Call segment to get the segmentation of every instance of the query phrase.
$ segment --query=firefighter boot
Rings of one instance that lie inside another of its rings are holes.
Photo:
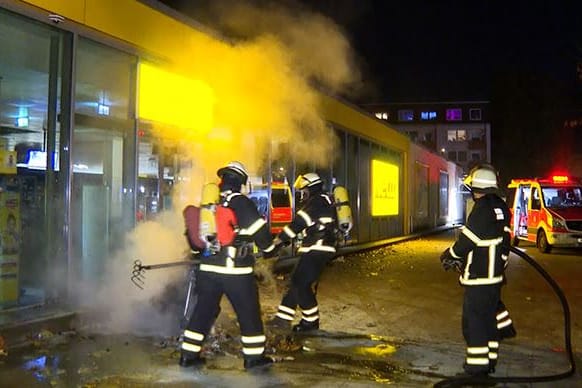
[[[493,381],[489,379],[489,373],[484,371],[472,373],[465,371],[461,373],[457,373],[452,380],[462,381],[462,386],[471,387],[494,386],[497,384]]]
[[[270,367],[273,363],[273,359],[272,359],[263,355],[258,357],[249,357],[244,359],[244,366],[245,370],[252,371],[256,371],[266,369]]]
[[[286,334],[290,331],[291,327],[291,321],[288,321],[279,317],[276,316],[265,324],[274,334]]]
[[[311,322],[306,321],[302,319],[303,320],[300,320],[299,324],[293,326],[293,332],[297,332],[300,333],[305,332],[314,331],[319,329],[319,320],[318,320]]]
[[[499,340],[507,339],[516,337],[517,333],[515,329],[513,324],[510,325],[498,330]]]
[[[179,365],[182,367],[199,367],[205,364],[205,359],[201,357],[200,356],[199,354],[195,354],[182,352],[181,357],[180,355]]]

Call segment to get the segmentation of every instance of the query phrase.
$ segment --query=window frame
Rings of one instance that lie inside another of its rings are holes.
[[[482,121],[482,109],[480,108],[470,108],[469,111],[469,120],[474,121]],[[474,113],[477,113],[478,111],[478,118],[476,117],[474,117]]]
[[[446,108],[446,113],[445,117],[446,121],[462,121],[463,119],[463,112],[462,108],[448,108],[447,110]]]
[[[399,122],[407,122],[414,121],[414,110],[412,109],[399,109],[397,112]]]

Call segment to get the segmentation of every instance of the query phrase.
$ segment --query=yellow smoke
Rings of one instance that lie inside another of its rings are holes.
[[[220,26],[246,38],[232,43],[202,34],[192,35],[169,68],[173,77],[158,78],[158,83],[140,81],[140,95],[152,89],[150,95],[155,97],[148,106],[142,106],[140,97],[140,118],[158,122],[156,134],[166,142],[179,142],[181,157],[192,160],[210,176],[221,165],[230,160],[241,160],[251,172],[259,172],[268,156],[272,160],[278,158],[279,144],[286,144],[285,149],[298,164],[328,166],[337,154],[337,140],[332,130],[321,115],[318,92],[312,86],[314,80],[326,90],[339,91],[353,85],[359,76],[353,65],[350,46],[338,27],[330,20],[320,15],[303,11],[299,13],[277,6],[259,8],[236,2],[212,2],[216,9],[221,9],[221,4],[227,4],[228,12],[220,16]],[[151,114],[151,107],[159,111],[160,115]]]
[[[96,299],[111,310],[111,329],[136,331],[136,325],[153,324],[157,319],[151,313],[146,323],[135,311],[135,307],[144,308],[150,305],[152,298],[163,293],[166,285],[182,285],[184,269],[147,271],[146,290],[138,290],[128,280],[132,263],[137,257],[147,264],[180,260],[188,250],[181,211],[187,204],[198,204],[202,186],[206,182],[217,180],[216,170],[230,160],[240,160],[252,174],[260,174],[266,160],[275,160],[280,157],[292,158],[300,165],[330,166],[339,152],[335,134],[321,114],[319,92],[313,87],[314,81],[326,89],[337,91],[350,85],[355,73],[349,60],[349,47],[338,29],[327,19],[313,15],[292,16],[273,10],[273,23],[278,24],[278,32],[270,31],[275,25],[263,26],[249,39],[230,42],[199,34],[184,43],[174,62],[166,65],[147,63],[140,65],[138,112],[141,121],[150,125],[159,148],[175,148],[181,163],[186,162],[175,175],[171,210],[158,215],[155,220],[140,224],[130,236],[124,252],[119,252]],[[161,313],[159,324],[167,328],[166,316]],[[280,149],[285,149],[288,155],[279,155]],[[249,19],[248,26],[258,19]]]

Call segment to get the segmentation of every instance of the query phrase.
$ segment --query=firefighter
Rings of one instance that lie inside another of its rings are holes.
[[[265,355],[265,336],[261,315],[257,285],[253,267],[254,261],[252,241],[262,250],[265,257],[274,254],[275,248],[267,223],[259,214],[253,202],[239,191],[248,179],[248,174],[241,162],[233,161],[218,170],[217,174],[221,179],[219,185],[221,206],[232,211],[236,224],[236,236],[230,244],[222,244],[217,252],[203,257],[200,265],[196,288],[198,300],[188,324],[184,331],[179,364],[184,367],[197,366],[204,363],[204,359],[200,355],[203,343],[215,320],[215,312],[218,311],[221,298],[225,294],[236,313],[241,333],[242,351],[244,358],[244,368],[248,370],[254,368],[267,367],[274,361]],[[217,217],[217,230],[222,227],[220,217]],[[233,223],[232,218],[229,223]]]
[[[440,259],[445,270],[456,269],[460,272],[459,282],[464,288],[464,294],[462,318],[462,330],[466,345],[466,357],[463,367],[466,375],[484,376],[494,372],[497,363],[500,334],[497,325],[497,311],[500,300],[501,289],[504,279],[504,273],[510,249],[510,212],[499,191],[497,174],[493,166],[483,164],[473,168],[464,182],[469,189],[475,202],[472,210],[455,243],[443,252]]]
[[[291,327],[298,305],[301,313],[301,318],[298,324],[291,328],[296,332],[304,332],[319,329],[319,309],[316,294],[317,285],[321,274],[327,262],[334,257],[336,250],[336,212],[332,199],[323,190],[323,183],[319,175],[314,172],[299,176],[294,184],[295,189],[300,191],[302,205],[291,223],[284,227],[283,231],[276,238],[277,246],[279,241],[286,245],[301,233],[304,235],[299,249],[300,257],[298,263],[291,276],[289,288],[282,299],[275,317],[268,323],[276,331],[287,331]]]

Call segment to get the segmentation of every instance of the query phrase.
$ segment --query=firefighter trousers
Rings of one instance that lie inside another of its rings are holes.
[[[199,271],[196,288],[198,300],[188,324],[184,332],[182,347],[182,352],[189,357],[198,357],[201,351],[203,342],[211,329],[216,317],[216,313],[219,309],[222,296],[226,295],[236,314],[241,332],[242,351],[245,359],[261,358],[264,354],[265,338],[259,302],[258,290],[254,274],[222,274],[211,272]]]
[[[499,346],[499,341],[497,327],[496,315],[500,294],[501,284],[492,284],[494,285],[465,286],[462,321],[462,330],[464,338],[466,342],[466,359],[464,365],[465,371],[470,374],[478,374],[491,372],[497,363]]]
[[[302,314],[302,322],[309,323],[314,323],[319,321],[318,305],[316,296],[317,292],[317,285],[326,263],[333,257],[333,253],[312,251],[302,254],[296,267],[291,277],[289,288],[283,297],[278,310],[277,317],[290,321],[294,319],[295,311],[298,305]]]

